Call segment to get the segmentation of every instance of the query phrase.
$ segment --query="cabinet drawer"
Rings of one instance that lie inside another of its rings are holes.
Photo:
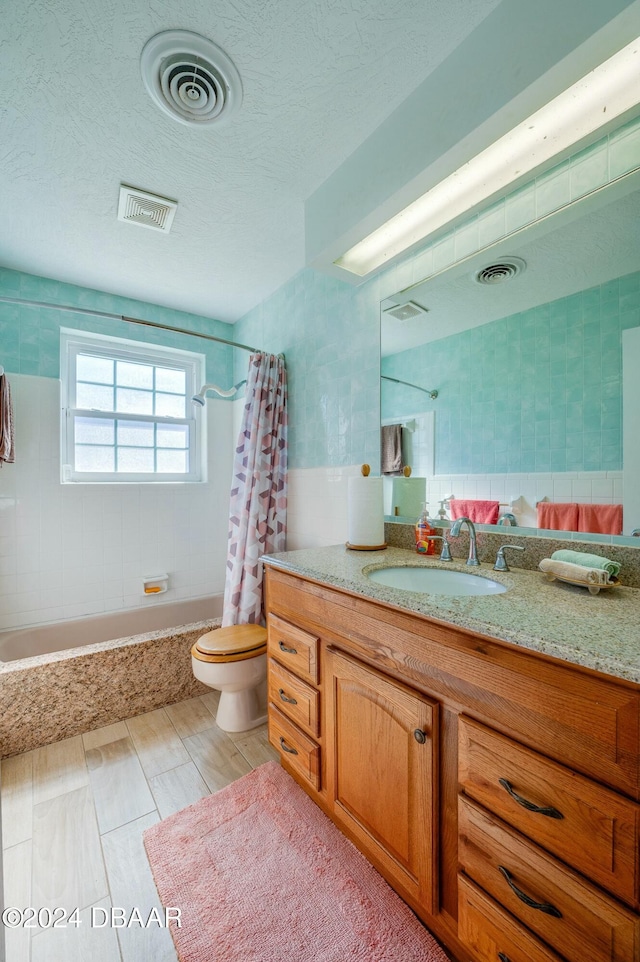
[[[319,734],[319,692],[285,669],[274,660],[269,658],[268,677],[268,686],[269,700],[298,725],[311,735],[315,736]]]
[[[640,919],[590,884],[472,802],[459,796],[459,861],[466,874],[529,928],[570,962],[637,962],[640,957]]]
[[[275,615],[270,614],[267,621],[268,637],[268,653],[278,661],[293,672],[313,684],[318,684],[318,637],[294,626]]]
[[[637,855],[640,843],[640,806],[489,729],[462,716],[459,720],[459,783],[464,792],[543,847],[634,907],[638,905]]]
[[[478,962],[552,962],[563,962],[555,952],[541,942],[465,876],[458,875],[458,936],[461,942],[471,949]]]
[[[273,705],[268,704],[269,740],[279,753],[284,761],[297,772],[316,790],[320,790],[320,747],[294,725]]]

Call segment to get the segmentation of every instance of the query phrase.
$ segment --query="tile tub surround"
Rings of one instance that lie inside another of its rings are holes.
[[[6,757],[70,737],[148,711],[208,692],[208,688],[194,678],[191,667],[190,648],[205,631],[221,626],[221,618],[211,620],[7,663],[0,663],[0,757]]]
[[[12,629],[132,609],[147,610],[161,604],[190,600],[224,591],[228,526],[228,503],[234,450],[231,403],[208,400],[206,443],[209,481],[201,483],[162,483],[60,484],[60,383],[52,378],[10,374],[16,434],[16,464],[6,464],[0,472],[0,629]],[[143,578],[162,573],[169,574],[169,590],[160,596],[143,596]],[[200,619],[184,618],[173,625]],[[133,634],[127,628],[118,635]]]
[[[369,567],[417,565],[470,572],[463,562],[443,563],[436,558],[425,562],[413,551],[392,547],[381,551],[359,552],[339,546],[284,552],[266,557],[264,562],[289,573],[410,611],[577,665],[640,684],[640,653],[638,622],[640,589],[616,586],[592,597],[585,588],[545,580],[542,573],[519,568],[504,574],[493,571],[491,565],[485,564],[474,572],[505,584],[509,589],[500,595],[473,597],[432,595],[394,589],[374,583],[362,571]]]
[[[510,568],[538,570],[539,562],[557,550],[570,550],[598,555],[621,564],[619,579],[625,587],[640,588],[640,542],[637,548],[623,545],[604,544],[596,542],[548,538],[510,533],[511,529],[505,528],[503,532],[487,531],[476,525],[478,556],[480,561],[490,569],[494,563],[498,549],[505,544],[517,545],[525,548],[524,552],[507,552],[506,559]],[[415,545],[414,525],[397,523],[385,523],[385,540],[388,545],[414,551]],[[458,538],[448,540],[454,560],[466,561],[469,551],[469,536],[465,527]],[[437,533],[442,534],[441,529],[436,528]],[[439,552],[436,546],[436,557]]]

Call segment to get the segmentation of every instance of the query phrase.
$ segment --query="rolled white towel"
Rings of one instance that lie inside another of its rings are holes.
[[[567,562],[557,561],[548,558],[540,561],[539,566],[540,570],[556,575],[559,578],[563,578],[572,581],[581,582],[588,585],[605,585],[609,583],[609,575],[606,570],[591,568]]]

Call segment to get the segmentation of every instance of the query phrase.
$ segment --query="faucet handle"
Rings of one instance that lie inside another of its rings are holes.
[[[440,557],[440,561],[450,562],[453,560],[451,554],[450,545],[446,535],[446,530],[445,530],[442,537],[442,545]]]
[[[432,534],[428,536],[427,540],[440,540],[442,543],[441,552],[439,558],[440,561],[453,561],[449,543],[447,537],[445,528],[442,536]],[[438,519],[429,519],[430,523],[437,527],[438,524]]]
[[[507,544],[500,547],[497,552],[496,561],[493,567],[493,570],[500,571],[508,571],[510,570],[507,564],[504,552],[506,549],[524,551],[524,547],[516,545]]]

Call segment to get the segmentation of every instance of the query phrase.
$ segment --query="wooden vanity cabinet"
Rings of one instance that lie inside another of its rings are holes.
[[[269,635],[270,737],[287,769],[371,861],[459,962],[640,962],[640,687],[484,636],[271,568],[266,575]],[[281,692],[299,702],[295,707],[282,700]]]

